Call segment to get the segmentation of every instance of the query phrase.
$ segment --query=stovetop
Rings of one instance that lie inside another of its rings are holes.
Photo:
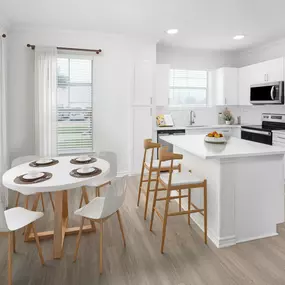
[[[280,130],[285,130],[285,124],[279,125],[274,125],[270,124],[268,125],[250,125],[242,126],[242,128],[249,129],[257,130],[261,131],[265,131]]]

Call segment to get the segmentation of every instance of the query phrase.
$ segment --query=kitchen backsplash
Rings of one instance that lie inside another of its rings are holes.
[[[223,111],[226,107],[218,106],[213,107],[201,107],[185,109],[180,109],[156,108],[156,115],[163,114],[171,114],[175,125],[178,126],[184,126],[189,124],[189,111],[192,110],[196,113],[195,124],[198,125],[211,125],[218,124],[218,113]],[[285,105],[275,106],[265,105],[267,106],[228,106],[228,108],[232,113],[234,117],[241,116],[241,124],[261,124],[261,114],[266,112],[271,113],[278,113],[285,114]]]

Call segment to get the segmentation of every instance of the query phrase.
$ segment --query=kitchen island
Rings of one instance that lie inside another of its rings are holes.
[[[228,139],[227,144],[212,144],[204,142],[204,135],[187,135],[183,136],[168,136],[163,139],[174,146],[174,152],[183,154],[182,170],[187,172],[190,168],[193,174],[207,179],[208,187],[208,236],[217,247],[224,247],[233,245],[237,243],[277,235],[277,224],[284,222],[284,160],[285,148],[277,147],[248,141],[232,137]],[[201,191],[192,190],[192,202],[199,207],[203,205],[203,196]],[[203,230],[203,220],[200,214],[192,214],[190,218]],[[182,202],[187,209],[187,201]]]

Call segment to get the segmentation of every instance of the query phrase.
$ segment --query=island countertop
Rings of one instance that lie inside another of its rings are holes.
[[[257,156],[279,155],[285,154],[285,148],[263,144],[245,140],[232,137],[229,138],[226,144],[214,144],[208,143],[204,141],[205,135],[187,135],[183,136],[168,136],[161,138],[165,141],[194,155],[204,159],[214,159],[231,158],[235,158]]]

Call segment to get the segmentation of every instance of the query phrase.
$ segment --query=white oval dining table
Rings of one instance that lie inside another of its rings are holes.
[[[96,179],[100,179],[109,172],[110,166],[108,162],[102,159],[97,158],[97,162],[83,165],[73,164],[69,161],[76,156],[64,156],[62,157],[53,157],[60,162],[52,166],[42,167],[33,167],[29,166],[30,162],[19,165],[10,169],[3,174],[2,181],[4,186],[11,190],[17,191],[25,195],[31,195],[36,194],[34,202],[31,210],[36,211],[40,197],[40,193],[49,192],[55,192],[54,213],[54,227],[53,231],[38,232],[39,238],[53,238],[53,257],[56,259],[61,259],[63,252],[63,247],[65,235],[74,234],[78,233],[79,227],[68,228],[68,190],[81,187],[86,205],[89,201],[85,186]],[[31,171],[49,172],[52,173],[52,177],[48,180],[39,183],[27,184],[18,184],[14,182],[15,178]],[[98,175],[93,177],[83,177],[77,178],[70,175],[71,170],[86,166],[87,166],[94,166],[101,169],[102,172]],[[31,241],[35,240],[34,235],[31,231],[31,227],[27,226],[25,233],[25,241]],[[83,227],[85,232],[96,231],[96,227],[94,222],[90,222],[92,223]]]

